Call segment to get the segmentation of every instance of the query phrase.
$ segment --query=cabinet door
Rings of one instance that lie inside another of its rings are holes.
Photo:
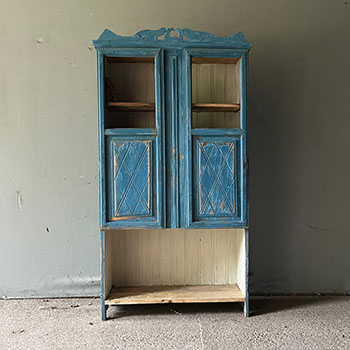
[[[186,227],[211,228],[216,227],[241,227],[247,224],[247,180],[246,125],[246,55],[243,51],[219,49],[184,49],[183,60],[184,92],[182,110],[182,120],[180,134],[180,167],[182,186],[182,225]]]
[[[107,226],[119,228],[158,228],[164,226],[163,189],[163,174],[161,170],[163,165],[163,107],[162,103],[163,77],[163,66],[162,49],[120,49],[105,49],[103,63],[104,71],[102,75],[104,84],[100,87],[104,92],[102,99],[103,109],[102,123],[104,132],[101,159],[105,168],[102,172],[102,179],[101,184],[103,195],[102,202],[104,206],[102,212],[102,222]]]
[[[108,220],[117,224],[128,225],[137,227],[142,226],[158,225],[157,212],[157,184],[156,135],[146,131],[142,135],[136,134],[132,135],[130,131],[125,135],[107,135],[107,150],[106,154],[108,162],[107,169],[107,175],[108,189],[107,193],[108,205]]]

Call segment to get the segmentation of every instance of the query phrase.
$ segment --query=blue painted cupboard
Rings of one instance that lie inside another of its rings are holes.
[[[177,28],[161,28],[157,30],[144,30],[130,37],[117,35],[106,29],[94,43],[97,53],[99,148],[99,189],[101,244],[101,286],[102,318],[106,319],[107,308],[112,305],[193,302],[243,302],[245,315],[249,315],[248,290],[248,197],[247,177],[248,171],[247,138],[247,88],[248,52],[251,46],[242,33],[220,37],[208,33]]]

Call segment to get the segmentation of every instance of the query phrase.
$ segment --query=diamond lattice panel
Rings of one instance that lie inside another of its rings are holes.
[[[126,141],[114,143],[114,213],[115,217],[132,216],[143,216],[151,214],[151,207],[150,203],[151,193],[151,170],[150,166],[151,160],[151,141]]]
[[[234,143],[204,142],[199,142],[199,216],[231,216],[235,214],[235,178]]]

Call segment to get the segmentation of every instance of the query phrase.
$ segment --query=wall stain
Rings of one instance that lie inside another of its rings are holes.
[[[23,197],[21,191],[17,190],[16,193],[16,198],[17,210],[22,210],[24,203]]]

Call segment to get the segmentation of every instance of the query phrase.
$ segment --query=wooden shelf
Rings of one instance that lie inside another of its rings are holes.
[[[206,303],[210,302],[214,303],[221,302],[244,302],[245,299],[237,284],[232,284],[228,285],[207,285],[185,286],[154,286],[132,287],[125,287],[113,288],[111,292],[105,300],[105,305],[118,305],[141,304],[183,303]]]
[[[207,103],[193,103],[192,106],[192,111],[195,112],[236,112],[240,110],[240,104],[227,104]]]
[[[137,102],[107,102],[107,108],[116,111],[154,111],[155,109],[155,103]]]
[[[107,62],[110,63],[154,63],[154,57],[148,57],[144,56],[146,57],[106,57]]]
[[[240,57],[236,58],[219,58],[201,57],[192,57],[192,64],[236,64],[240,59]]]

